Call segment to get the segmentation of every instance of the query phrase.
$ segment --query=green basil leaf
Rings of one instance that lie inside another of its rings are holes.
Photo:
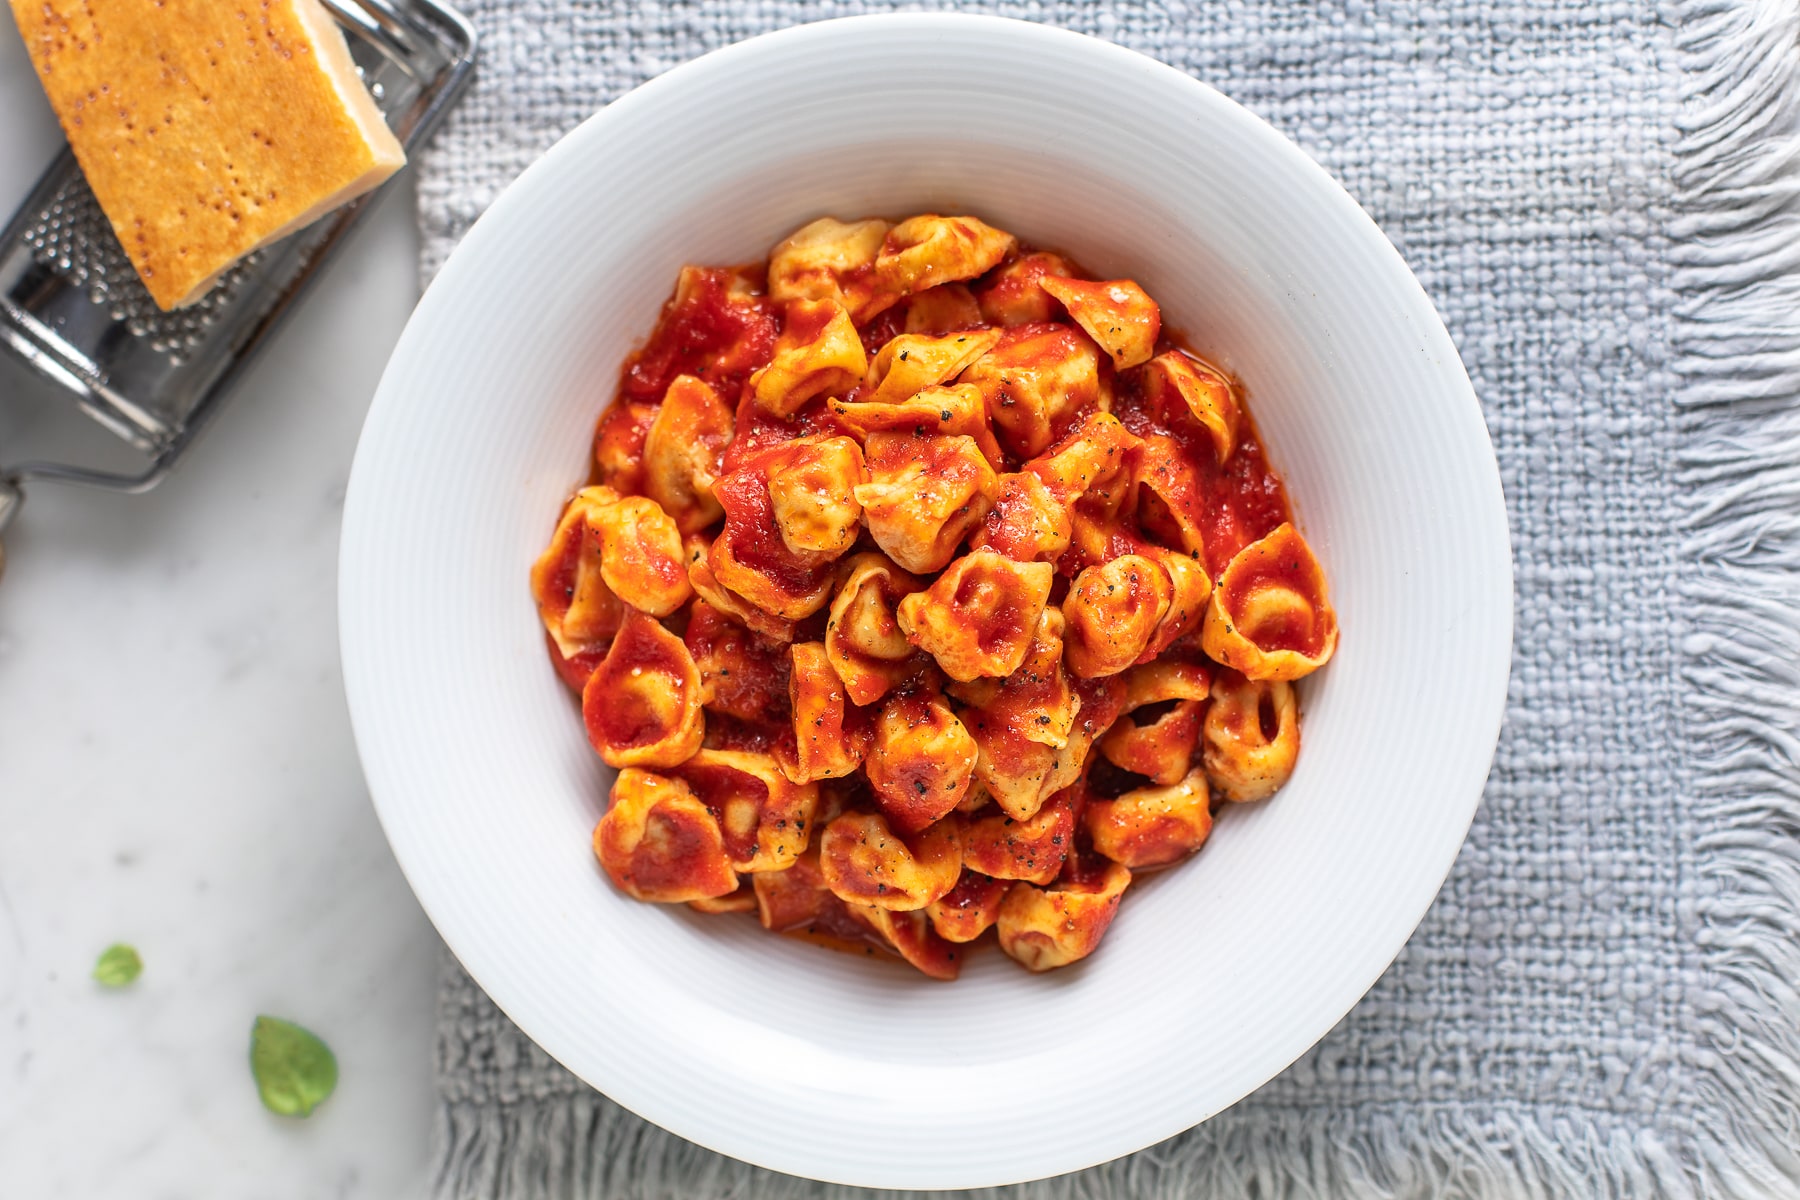
[[[280,1115],[306,1117],[332,1094],[338,1079],[337,1063],[329,1047],[313,1033],[288,1021],[260,1014],[253,1026],[250,1055],[251,1067],[262,1102],[269,1110]]]
[[[132,983],[141,974],[142,964],[140,955],[134,947],[123,943],[115,943],[104,950],[97,960],[92,973],[94,979],[103,986],[110,988],[122,988]]]

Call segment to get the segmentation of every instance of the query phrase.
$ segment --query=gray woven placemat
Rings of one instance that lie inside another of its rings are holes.
[[[1067,25],[1153,54],[1217,86],[1287,132],[1345,183],[1396,242],[1447,320],[1481,396],[1502,469],[1517,556],[1517,645],[1507,723],[1481,813],[1443,895],[1398,961],[1361,1005],[1295,1067],[1225,1115],[1132,1159],[1020,1190],[1031,1197],[1594,1196],[1800,1196],[1800,575],[1800,18],[1788,0],[1569,1],[1087,3],[982,4],[981,9]],[[507,1199],[821,1197],[842,1191],[754,1170],[647,1127],[568,1076],[512,1027],[451,962],[439,1005],[437,1195]],[[698,53],[784,24],[889,7],[873,3],[473,0],[484,43],[480,80],[420,165],[425,277],[501,188],[561,133],[638,82]]]

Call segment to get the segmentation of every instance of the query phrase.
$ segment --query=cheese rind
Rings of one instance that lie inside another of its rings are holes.
[[[13,13],[36,70],[91,187],[152,297],[164,310],[192,303],[235,261],[380,184],[405,163],[403,151],[355,72],[342,32],[316,0],[11,0]]]

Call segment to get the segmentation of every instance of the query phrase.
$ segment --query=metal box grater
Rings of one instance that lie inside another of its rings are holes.
[[[17,513],[26,481],[49,480],[130,492],[146,491],[165,476],[218,410],[236,377],[378,194],[373,192],[231,267],[200,303],[165,314],[151,300],[95,200],[72,154],[65,149],[0,234],[0,342],[50,385],[51,395],[74,403],[143,456],[143,470],[128,474],[65,463],[0,463],[0,533]],[[475,30],[461,14],[433,0],[322,0],[345,31],[352,57],[382,112],[411,158],[471,79],[476,55]]]

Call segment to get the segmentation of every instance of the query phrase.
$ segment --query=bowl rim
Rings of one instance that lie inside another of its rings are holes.
[[[1482,656],[1500,663],[1488,703],[1469,745],[1487,747],[1460,765],[1471,784],[1455,799],[1461,831],[1429,873],[1431,888],[1419,887],[1419,900],[1403,928],[1398,923],[1378,962],[1352,985],[1339,984],[1346,999],[1335,1016],[1263,1080],[1272,1080],[1328,1033],[1367,994],[1408,942],[1447,880],[1479,805],[1503,724],[1515,627],[1512,550],[1498,462],[1473,384],[1434,305],[1393,244],[1340,182],[1272,125],[1198,78],[1127,47],[1060,27],[1012,18],[954,12],[904,12],[838,17],[786,27],[736,42],[677,65],[605,104],[560,138],[513,179],[468,230],[426,290],[397,343],[372,401],[347,484],[339,568],[340,657],[356,746],[368,777],[371,801],[403,875],[441,938],[475,981],[534,1043],[556,1056],[533,1029],[542,1027],[516,987],[488,976],[464,929],[442,921],[434,869],[414,856],[403,842],[376,786],[374,764],[384,753],[371,735],[372,721],[357,658],[364,630],[352,607],[360,541],[351,534],[360,527],[369,494],[369,431],[390,404],[413,348],[462,286],[484,250],[544,183],[614,125],[629,120],[672,90],[702,86],[709,75],[775,47],[800,46],[903,27],[936,29],[948,36],[984,32],[1046,45],[1079,45],[1099,61],[1147,74],[1184,90],[1209,119],[1227,121],[1308,175],[1361,224],[1420,314],[1453,350],[1446,363],[1445,404],[1455,409],[1467,435],[1479,436],[1488,451],[1485,474],[1477,485],[1488,493],[1484,567],[1505,585],[1504,637],[1497,627]],[[1204,1122],[1229,1106],[1147,1124],[1132,1144],[1075,1152],[1028,1175],[1013,1171],[952,1181],[856,1177],[812,1171],[794,1155],[743,1142],[719,1125],[691,1128],[688,1112],[646,1100],[641,1091],[624,1078],[608,1080],[604,1094],[634,1114],[703,1147],[767,1169],[840,1184],[901,1189],[1002,1186],[1068,1173],[1134,1154]]]

